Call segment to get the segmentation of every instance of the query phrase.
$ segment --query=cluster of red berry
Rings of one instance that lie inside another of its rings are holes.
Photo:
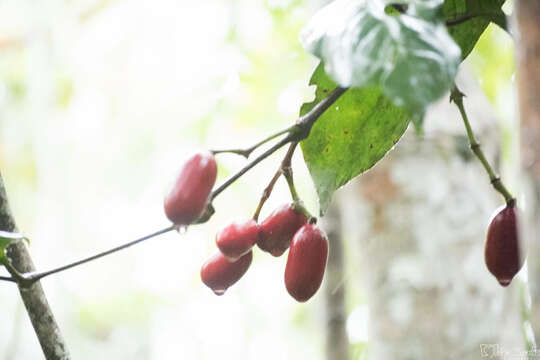
[[[321,284],[325,269],[328,251],[328,240],[325,234],[314,222],[314,218],[307,217],[299,204],[288,202],[275,210],[259,225],[253,218],[233,222],[219,231],[216,237],[216,244],[219,250],[201,267],[201,280],[218,295],[222,294],[245,274],[252,262],[252,249],[255,245],[274,256],[279,257],[289,248],[285,274],[285,284],[288,291],[297,301],[306,301],[314,295]],[[217,178],[217,163],[212,153],[202,152],[194,155],[185,163],[171,191],[165,199],[164,208],[167,216],[175,225],[186,226],[198,220],[204,212],[210,200],[211,192]],[[485,261],[488,269],[497,279],[502,286],[507,286],[523,265],[524,259],[518,237],[518,212],[513,199],[502,209],[497,211],[489,225],[485,248]]]
[[[285,271],[285,285],[290,295],[298,301],[303,302],[312,297],[320,287],[324,274],[328,252],[328,240],[326,235],[314,222],[314,218],[309,218],[297,208],[298,204],[290,203],[281,206],[274,211],[259,225],[254,219],[236,221],[224,227],[216,236],[216,244],[219,250],[201,267],[201,279],[216,295],[221,295],[244,275],[251,265],[253,253],[252,249],[255,245],[274,256],[279,258],[290,246]],[[217,176],[217,166],[214,156],[210,153],[199,153],[192,156],[184,165],[171,191],[165,199],[164,207],[167,217],[176,225],[185,226],[194,222],[202,215],[206,207]]]

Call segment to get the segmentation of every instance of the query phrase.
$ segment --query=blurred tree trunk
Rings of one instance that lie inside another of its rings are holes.
[[[527,199],[526,218],[525,225],[529,248],[528,262],[529,276],[529,281],[532,303],[530,321],[536,335],[536,344],[540,339],[540,288],[540,243],[538,234],[540,234],[540,101],[540,2],[536,0],[521,0],[516,2],[515,8],[516,36],[516,62],[521,131],[521,151],[523,175],[525,175],[525,199]]]
[[[330,208],[325,217],[321,219],[322,223],[321,225],[327,233],[330,245],[324,285],[326,332],[326,359],[331,360],[349,360],[349,344],[346,331],[345,287],[344,261],[342,240],[342,224],[341,215],[339,207],[334,205]]]
[[[397,146],[387,157],[348,188],[344,213],[349,217],[346,222],[350,237],[360,239],[361,259],[357,273],[365,279],[369,309],[369,359],[477,359],[487,355],[494,359],[504,350],[523,349],[518,294],[520,283],[516,281],[508,288],[502,288],[485,268],[483,253],[487,225],[490,215],[503,201],[491,187],[488,178],[480,164],[470,151],[461,119],[455,107],[444,98],[426,117],[424,138],[419,138],[411,128]],[[492,163],[498,149],[498,134],[494,131],[495,121],[485,100],[465,76],[456,82],[467,95],[465,102],[472,124],[487,156]]]

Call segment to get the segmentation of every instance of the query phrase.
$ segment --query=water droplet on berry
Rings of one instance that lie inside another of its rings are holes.
[[[180,235],[184,235],[187,231],[187,225],[180,225],[182,226],[178,226],[177,231]]]

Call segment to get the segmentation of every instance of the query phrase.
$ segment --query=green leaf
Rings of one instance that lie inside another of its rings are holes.
[[[396,105],[405,107],[411,111],[422,114],[427,106],[445,94],[452,86],[460,60],[460,49],[449,35],[436,5],[441,5],[441,0],[423,1],[408,1],[408,13],[397,16],[385,14],[385,2],[380,0],[371,0],[366,3],[360,0],[337,0],[320,10],[302,32],[301,39],[305,48],[324,62],[326,71],[336,82],[345,87],[355,87],[378,86]]]
[[[400,1],[381,1],[385,4],[393,4],[397,2],[406,8],[406,14],[421,18],[425,20],[434,21],[440,21],[443,15],[441,6],[444,0],[402,0]],[[386,5],[387,7],[393,5]]]
[[[396,106],[384,95],[379,87],[374,86],[365,88],[349,89],[320,117],[314,125],[308,138],[301,143],[304,158],[313,180],[319,197],[321,216],[325,211],[335,190],[374,165],[395,145],[406,129],[411,119],[406,110]],[[315,101],[302,105],[301,116],[307,112],[337,86],[324,71],[324,67],[321,63],[315,71],[309,83],[317,85]]]
[[[506,27],[506,16],[501,8],[505,0],[445,0],[443,7],[444,18],[448,24],[448,31],[456,43],[460,46],[462,54],[462,59],[466,58],[472,50],[480,37],[491,21],[504,28]],[[464,18],[469,20],[461,22]]]
[[[8,245],[13,242],[20,240],[26,239],[23,234],[5,231],[0,230],[0,263],[4,263],[7,259],[5,254],[5,250]]]

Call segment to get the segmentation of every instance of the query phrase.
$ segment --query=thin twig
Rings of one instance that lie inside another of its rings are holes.
[[[291,149],[292,148],[290,156],[283,161],[282,166],[282,172],[287,182],[289,190],[291,194],[291,196],[294,202],[298,202],[299,201],[299,197],[294,184],[293,177],[293,173],[292,169],[291,162],[292,155],[296,146],[298,143],[296,142],[292,144],[291,145]]]
[[[41,279],[45,277],[74,267],[94,260],[119,251],[127,248],[139,243],[157,236],[171,231],[177,227],[174,224],[163,229],[153,233],[108,250],[80,260],[46,271],[29,273],[23,275],[28,282],[32,283]]]
[[[285,145],[291,141],[291,134],[290,134],[284,138],[277,143],[269,149],[251,161],[247,164],[241,169],[226,180],[219,186],[213,191],[210,197],[210,202],[214,200],[217,196],[244,174],[260,162],[268,157]]]
[[[308,137],[310,132],[313,125],[318,119],[343,93],[347,91],[348,88],[341,87],[337,87],[325,98],[318,103],[307,113],[301,117],[297,120],[297,124],[302,127],[302,131],[298,134],[299,136],[294,140],[298,142]]]
[[[3,281],[7,281],[16,283],[17,281],[12,277],[0,276],[0,280]]]
[[[296,147],[298,143],[295,142],[290,145],[288,150],[285,156],[277,170],[267,186],[264,190],[262,194],[255,212],[253,216],[253,220],[257,221],[263,206],[270,196],[273,190],[275,184],[279,178],[283,173],[283,169],[286,167],[290,167],[291,161],[292,156]]]
[[[496,174],[487,160],[482,150],[480,145],[476,139],[464,107],[463,100],[464,95],[455,85],[451,93],[450,100],[455,103],[459,110],[465,126],[471,149],[478,159],[479,159],[488,175],[491,183],[495,190],[499,192],[504,198],[507,204],[515,202],[515,199],[505,186],[498,175]]]
[[[262,154],[248,163],[241,169],[226,180],[211,193],[210,202],[218,196],[223,191],[254,166],[271,155],[283,146],[291,142],[298,142],[308,137],[313,125],[326,109],[327,110],[348,88],[337,87],[325,98],[318,103],[306,114],[298,119],[289,132],[288,135]]]
[[[292,125],[275,133],[271,135],[251,146],[245,149],[233,149],[211,150],[212,154],[228,153],[232,153],[243,156],[247,159],[253,151],[262,145],[282,135],[290,132],[294,129],[294,125]]]
[[[262,194],[254,214],[253,219],[257,222],[261,211],[263,206],[266,201],[270,196],[273,190],[273,188],[275,184],[281,175],[281,166],[280,166],[264,190]]]

